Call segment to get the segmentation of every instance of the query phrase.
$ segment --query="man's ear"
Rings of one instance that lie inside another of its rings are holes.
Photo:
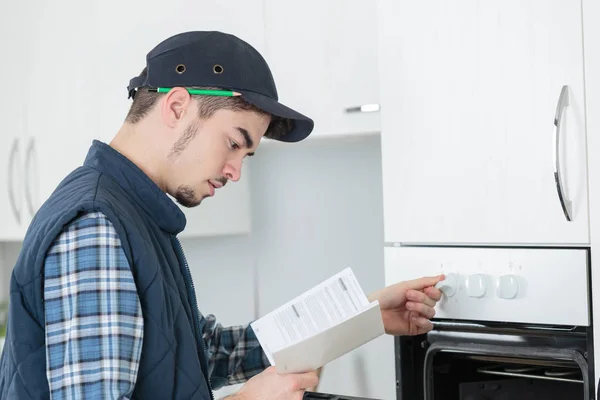
[[[180,123],[184,119],[186,110],[194,100],[185,88],[175,87],[165,94],[161,102],[161,115],[164,122],[170,127],[174,127]]]

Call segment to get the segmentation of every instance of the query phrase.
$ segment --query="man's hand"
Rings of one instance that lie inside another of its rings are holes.
[[[279,375],[274,366],[268,368],[264,371],[248,380],[244,386],[234,395],[226,399],[235,400],[260,400],[264,399],[275,400],[302,400],[305,391],[318,385],[319,379],[315,371],[299,374],[293,374]]]
[[[370,302],[378,300],[386,333],[393,335],[417,335],[429,332],[434,327],[429,320],[435,315],[434,307],[441,297],[441,291],[433,286],[443,280],[444,275],[434,277],[426,277],[394,284],[372,293],[369,297]]]

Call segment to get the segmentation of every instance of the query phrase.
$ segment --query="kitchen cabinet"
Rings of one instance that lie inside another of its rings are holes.
[[[378,4],[380,85],[382,129],[382,166],[386,241],[417,243],[552,244],[576,245],[589,243],[585,112],[581,5],[579,1],[509,0],[477,1],[439,0],[424,2],[400,0],[380,0]],[[560,122],[557,142],[555,136],[555,115]],[[559,194],[563,197],[569,218],[564,211]]]
[[[600,286],[600,274],[595,263],[600,253],[600,209],[598,205],[600,201],[600,116],[600,108],[600,26],[598,22],[600,18],[600,2],[593,0],[583,0],[584,52],[585,56],[586,84],[586,108],[588,112],[586,116],[586,126],[588,133],[588,154],[590,217],[590,241],[592,265],[590,277],[592,320],[596,326],[600,319],[600,297],[598,293]],[[600,358],[596,349],[594,360],[596,391],[600,390],[598,383],[600,383]],[[594,329],[594,343],[600,343],[600,329]]]
[[[8,90],[11,96],[0,96],[0,106],[4,112],[13,117],[2,119],[2,129],[0,133],[0,147],[2,154],[2,167],[0,171],[0,184],[3,189],[0,195],[0,231],[0,240],[14,240],[24,233],[27,216],[24,201],[24,172],[23,155],[26,144],[21,134],[22,130],[22,120],[20,114],[19,92],[20,88],[9,89],[3,84],[3,88]],[[4,76],[4,67],[0,75]]]
[[[27,98],[25,80],[27,76],[28,60],[27,45],[31,42],[27,30],[26,7],[24,3],[14,3],[8,12],[0,13],[0,46],[0,52],[7,61],[0,63],[0,86],[3,92],[0,98],[0,151],[1,155],[0,174],[0,222],[0,240],[15,240],[24,234],[29,217],[25,202],[25,156],[28,144],[24,133],[25,125],[25,105]]]
[[[380,116],[378,111],[367,112],[379,105],[376,2],[361,0],[331,0],[327,1],[309,0],[298,2],[266,0],[265,12],[266,34],[266,59],[270,66],[277,86],[280,101],[285,104],[312,118],[315,122],[314,132],[308,139],[341,135],[380,133]],[[360,111],[361,106],[365,107],[365,112]]]
[[[14,118],[2,119],[2,132],[0,132],[0,147],[2,154],[2,167],[0,171],[0,185],[3,189],[0,195],[0,230],[0,240],[5,241],[15,240],[24,234],[28,218],[26,206],[24,200],[25,193],[24,182],[24,154],[26,143],[21,134],[23,124],[19,114],[19,110],[13,107],[21,104],[6,104],[17,99],[18,88],[16,93],[13,89],[9,93],[15,93],[15,96],[0,98],[0,106],[6,113],[10,113]]]

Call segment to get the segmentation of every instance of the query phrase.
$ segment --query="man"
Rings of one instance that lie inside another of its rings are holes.
[[[133,399],[212,399],[212,389],[238,382],[247,382],[233,399],[301,399],[304,390],[318,383],[316,372],[280,376],[269,364],[250,326],[222,327],[211,314],[205,317],[199,313],[193,283],[177,234],[185,228],[185,216],[168,195],[187,207],[195,207],[229,181],[238,182],[243,159],[254,153],[262,137],[289,142],[304,140],[313,129],[313,121],[279,103],[269,67],[257,51],[239,38],[218,32],[186,32],[163,41],[148,54],[146,67],[141,75],[132,79],[128,88],[133,104],[124,124],[110,145],[94,141],[82,166],[68,175],[37,213],[30,226],[11,279],[10,309],[7,336],[1,362],[0,393],[3,399]],[[443,277],[431,277],[394,285],[372,294],[369,300],[379,299],[386,332],[394,335],[427,333],[440,293],[434,286]]]

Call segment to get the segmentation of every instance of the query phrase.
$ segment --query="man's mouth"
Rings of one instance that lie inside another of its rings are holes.
[[[210,190],[209,196],[214,196],[216,189],[222,188],[225,184],[228,181],[219,179],[217,180],[209,180],[208,182]]]
[[[220,179],[209,180],[209,183],[214,187],[217,189],[223,187],[227,183],[227,179],[225,178],[218,178]]]

